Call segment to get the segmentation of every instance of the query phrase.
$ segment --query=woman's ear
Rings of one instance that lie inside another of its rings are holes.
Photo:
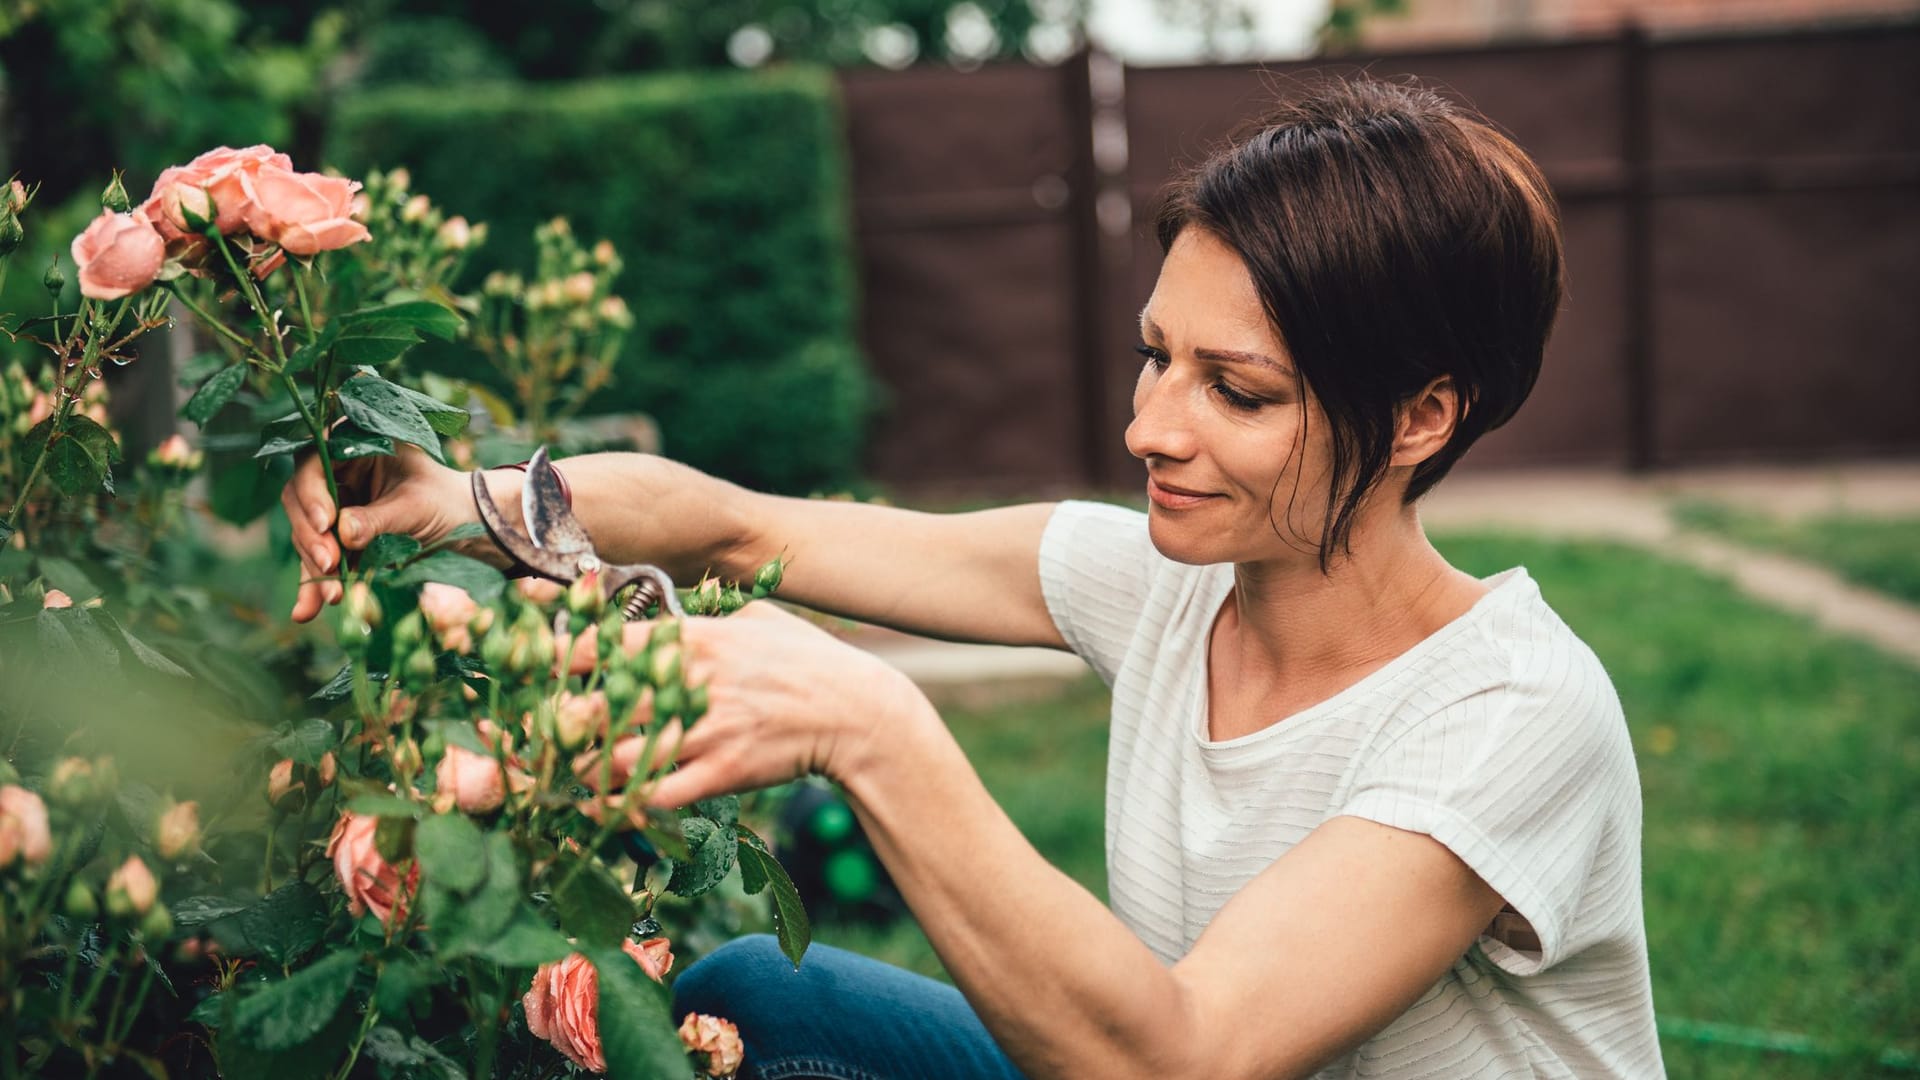
[[[1416,466],[1436,454],[1447,444],[1465,413],[1467,405],[1461,398],[1451,376],[1440,376],[1431,382],[1399,407],[1390,468]]]

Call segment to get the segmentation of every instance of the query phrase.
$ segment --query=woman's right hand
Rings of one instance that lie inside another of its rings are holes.
[[[343,550],[360,551],[381,533],[404,533],[424,543],[436,542],[460,524],[479,520],[467,473],[439,464],[417,447],[403,444],[396,455],[366,457],[336,465],[336,480],[343,505],[337,517],[317,455],[304,458],[283,490],[282,501],[291,523],[293,543],[302,563],[302,582],[290,617],[296,622],[308,622],[344,594],[339,577]]]

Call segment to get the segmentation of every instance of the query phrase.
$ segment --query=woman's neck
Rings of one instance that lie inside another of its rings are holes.
[[[1216,646],[1225,650],[1240,680],[1256,685],[1284,681],[1294,685],[1379,668],[1469,609],[1488,589],[1482,582],[1450,567],[1427,539],[1414,510],[1410,507],[1357,524],[1350,555],[1338,556],[1324,575],[1314,559],[1236,564],[1236,585],[1215,629]]]

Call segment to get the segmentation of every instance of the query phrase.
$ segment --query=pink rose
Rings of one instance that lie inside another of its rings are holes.
[[[52,842],[46,805],[38,794],[16,785],[0,786],[0,867],[10,864],[15,857],[22,857],[28,865],[39,865],[48,859],[52,851]]]
[[[73,602],[70,596],[63,591],[55,588],[48,588],[43,599],[43,609],[64,609],[73,607]]]
[[[130,855],[123,864],[110,875],[106,888],[107,902],[110,910],[122,914],[145,915],[152,907],[158,895],[158,883],[149,869],[137,855]]]
[[[604,736],[609,729],[611,718],[610,707],[604,692],[596,691],[590,694],[561,693],[556,706],[555,725],[556,738],[562,747],[571,750],[580,748],[592,739]]]
[[[184,222],[174,214],[181,196],[174,193],[172,206],[168,205],[169,193],[181,186],[205,192],[211,198],[216,214],[216,227],[222,235],[231,236],[241,232],[247,224],[247,209],[251,200],[245,185],[246,178],[267,166],[288,170],[293,167],[290,157],[263,144],[237,149],[222,146],[201,154],[186,165],[170,167],[161,173],[144,208],[153,207],[164,212],[148,214],[165,233],[170,228],[184,230]]]
[[[257,236],[280,244],[287,252],[301,257],[371,239],[365,226],[352,218],[352,197],[361,186],[355,181],[313,173],[296,173],[287,168],[268,165],[242,178],[249,200],[246,210],[248,228]]]
[[[103,212],[71,244],[70,253],[77,267],[82,295],[97,300],[116,300],[143,290],[153,283],[166,257],[166,242],[143,212],[133,211],[123,213]]]
[[[540,966],[523,1001],[529,1029],[535,1036],[546,1040],[577,1065],[594,1073],[604,1073],[607,1067],[597,1026],[597,973],[588,958],[576,952],[559,961]],[[663,937],[637,943],[626,941],[621,947],[657,982],[671,969],[672,959],[669,941]]]
[[[419,608],[425,620],[443,648],[464,654],[469,653],[473,645],[471,625],[480,617],[482,610],[479,605],[463,588],[442,583],[428,583],[422,587],[419,597]]]
[[[543,607],[555,603],[564,595],[565,589],[560,583],[544,578],[529,577],[516,580],[515,585],[523,597],[532,602]]]
[[[678,1033],[684,1045],[696,1055],[703,1055],[703,1069],[706,1075],[717,1078],[731,1077],[741,1066],[744,1054],[744,1047],[735,1025],[728,1020],[704,1014],[689,1013],[684,1019]]]
[[[505,798],[505,779],[501,764],[492,757],[449,745],[436,768],[436,808],[443,812],[456,807],[464,813],[486,813],[500,808]]]
[[[378,819],[343,812],[333,829],[324,853],[334,861],[337,877],[348,900],[350,912],[357,917],[371,910],[383,924],[390,926],[405,919],[408,905],[419,881],[418,865],[411,865],[403,885],[399,872],[379,855],[375,838]]]
[[[172,805],[160,815],[156,824],[155,849],[163,859],[177,860],[199,847],[201,840],[201,830],[196,802],[188,801]]]

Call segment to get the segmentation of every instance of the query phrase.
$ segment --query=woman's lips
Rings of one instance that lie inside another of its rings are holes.
[[[1150,476],[1147,483],[1147,491],[1149,499],[1154,505],[1164,509],[1175,510],[1190,508],[1216,497],[1217,495],[1196,493],[1163,487]]]

